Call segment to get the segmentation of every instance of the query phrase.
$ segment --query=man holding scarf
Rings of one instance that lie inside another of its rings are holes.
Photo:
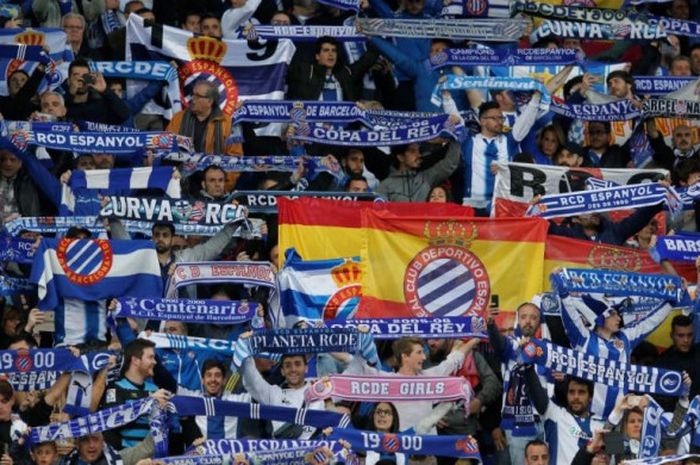
[[[522,337],[534,337],[543,338],[542,331],[543,318],[539,307],[532,303],[527,302],[520,305],[516,310],[516,325],[514,329],[514,337],[504,337],[495,323],[493,313],[489,310],[487,316],[487,325],[490,343],[503,362],[505,369],[503,375],[503,391],[505,395],[503,399],[501,428],[505,431],[509,455],[512,463],[525,463],[525,452],[527,444],[531,441],[544,439],[544,431],[541,419],[534,409],[525,384],[522,367],[518,365],[519,346],[517,338]],[[544,386],[547,381],[540,374],[540,380]]]
[[[611,305],[605,301],[597,299],[586,293],[577,298],[562,290],[564,285],[558,284],[562,278],[555,271],[552,275],[553,286],[560,290],[562,322],[573,349],[606,359],[629,363],[632,350],[662,323],[673,307],[672,302],[663,302],[643,318],[622,329],[621,307]],[[614,407],[618,397],[624,394],[620,388],[596,384],[592,404],[591,411],[602,417],[607,417]],[[584,322],[584,317],[588,319],[588,323]]]

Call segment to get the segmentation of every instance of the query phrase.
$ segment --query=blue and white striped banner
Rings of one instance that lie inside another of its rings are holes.
[[[531,339],[521,350],[526,363],[536,363],[554,371],[558,371],[574,377],[581,378],[598,383],[634,392],[679,397],[687,394],[687,390],[682,381],[682,376],[680,372],[653,367],[629,364],[615,360],[602,358],[579,351],[574,350],[536,339]]]
[[[168,196],[176,199],[181,197],[180,179],[173,177],[174,167],[168,166],[166,167],[144,167],[83,170],[75,170],[72,174],[68,184],[72,190],[81,189],[96,189],[114,192],[137,189],[158,189],[162,191]]]

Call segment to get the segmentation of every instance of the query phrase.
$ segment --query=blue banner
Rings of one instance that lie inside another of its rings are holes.
[[[369,332],[375,340],[392,339],[403,337],[438,338],[452,338],[456,339],[478,337],[486,337],[486,324],[482,317],[474,316],[472,317],[447,317],[425,318],[399,318],[355,319],[329,319],[324,321],[325,325],[332,329],[349,328],[355,328],[359,330]]]
[[[634,76],[635,93],[646,95],[663,95],[677,90],[688,84],[697,80],[697,77],[665,76]]]
[[[448,74],[445,79],[434,88],[431,98],[432,103],[439,106],[442,103],[441,90],[468,90],[476,88],[521,91],[537,91],[541,92],[541,105],[549,104],[550,96],[545,86],[539,80],[529,78],[489,77],[480,77]]]
[[[678,234],[670,236],[657,236],[656,250],[661,258],[673,261],[682,261],[694,263],[700,254],[700,235],[682,231]]]
[[[190,323],[238,324],[248,322],[253,318],[258,310],[262,310],[259,304],[245,301],[173,299],[152,298],[119,297],[117,301],[117,305],[113,317],[131,317],[149,320],[175,320]]]
[[[550,65],[565,65],[574,64],[585,65],[585,54],[575,49],[532,48],[511,50],[507,49],[476,48],[462,49],[456,49],[450,48],[431,56],[430,62],[434,70],[446,66],[476,66],[480,65],[487,66]]]

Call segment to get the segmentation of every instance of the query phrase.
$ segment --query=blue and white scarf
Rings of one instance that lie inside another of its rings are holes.
[[[581,104],[555,103],[550,104],[550,110],[556,113],[567,117],[573,119],[588,121],[619,121],[635,119],[639,117],[641,113],[633,106],[629,100],[621,100],[602,104],[591,104],[585,103]]]
[[[23,61],[32,61],[47,64],[51,63],[51,57],[45,52],[41,46],[37,45],[11,44],[0,44],[0,59],[15,59]]]
[[[585,54],[575,49],[532,48],[511,50],[485,48],[447,49],[431,56],[430,61],[433,69],[438,69],[447,66],[520,66],[585,64]]]
[[[236,341],[231,341],[219,339],[213,339],[201,337],[188,336],[165,333],[151,332],[153,333],[141,332],[138,337],[153,342],[158,349],[198,350],[215,352],[227,356],[233,356],[236,352]]]
[[[515,19],[481,19],[477,18],[463,19],[401,19],[358,18],[356,23],[358,28],[363,34],[375,36],[422,38],[440,38],[498,42],[517,42],[522,36],[529,24],[527,20]]]
[[[98,132],[89,132],[57,133],[50,131],[35,129],[27,132],[23,135],[29,144],[57,150],[68,151],[79,153],[108,153],[114,155],[124,155],[148,149],[156,151],[176,149],[175,139],[172,134],[165,132],[104,133]],[[57,123],[46,123],[55,125]]]
[[[683,459],[692,458],[700,459],[700,454],[688,454],[683,454],[653,457],[638,459],[629,459],[624,461],[624,465],[656,465],[683,463]]]
[[[682,381],[682,376],[680,372],[653,367],[643,366],[597,357],[593,355],[558,346],[548,342],[535,339],[531,339],[522,349],[522,358],[525,363],[536,363],[545,367],[550,370],[558,371],[572,376],[634,392],[680,397],[687,394],[687,390]]]
[[[182,107],[180,89],[178,75],[178,70],[169,63],[162,61],[102,61],[94,62],[90,61],[91,71],[97,71],[102,73],[106,77],[114,77],[127,79],[165,81],[167,82],[167,95],[174,112],[180,111]]]
[[[683,231],[678,234],[671,236],[657,236],[657,240],[655,248],[660,258],[672,261],[676,261],[695,262],[700,253],[700,234],[692,233]]]
[[[666,117],[675,118],[700,119],[700,101],[685,100],[666,98],[651,98],[643,101],[642,111],[645,117]]]
[[[421,142],[443,136],[461,140],[464,136],[464,127],[462,123],[454,124],[448,115],[443,114],[424,120],[420,120],[409,126],[397,128],[377,130],[362,130],[356,131],[339,128],[328,128],[321,126],[309,127],[305,125],[296,128],[294,135],[289,138],[310,143],[315,143],[346,146],[390,146]]]
[[[341,319],[323,320],[326,326],[333,329],[354,328],[370,333],[376,340],[389,339],[395,339],[401,337],[442,338],[454,338],[459,339],[463,338],[482,337],[486,336],[486,325],[482,317],[474,316],[472,317],[406,318],[349,319],[351,320]]]
[[[23,231],[29,231],[38,232],[44,234],[56,234],[61,235],[65,234],[67,230],[74,226],[88,229],[93,234],[106,237],[106,231],[103,225],[98,222],[98,218],[93,216],[69,216],[67,217],[20,217],[4,224],[4,228],[9,235],[16,236]]]
[[[436,105],[441,105],[442,101],[441,91],[446,90],[468,90],[476,88],[487,89],[493,89],[519,91],[532,91],[536,90],[541,92],[542,96],[541,106],[549,104],[550,96],[545,86],[538,80],[531,78],[488,77],[481,77],[449,74],[444,81],[436,86],[433,91],[431,98],[431,102]]]
[[[308,101],[269,101],[251,100],[245,102],[235,111],[233,118],[235,123],[246,122],[297,122],[342,123],[347,124],[364,119],[366,111],[357,106],[356,102],[330,102]]]
[[[634,76],[635,93],[646,95],[663,95],[678,90],[683,87],[696,80],[696,77],[666,76]]]
[[[662,423],[661,419],[664,412],[663,408],[650,396],[646,396],[648,400],[648,405],[644,410],[643,421],[640,444],[637,458],[649,458],[658,456],[661,445],[662,427]]]
[[[75,170],[71,175],[68,185],[72,190],[81,189],[91,189],[106,190],[110,192],[116,192],[137,189],[159,189],[171,198],[181,198],[180,180],[173,177],[174,167],[145,167],[81,170]]]
[[[304,354],[334,352],[341,352],[358,353],[372,366],[378,365],[380,361],[374,341],[371,335],[367,333],[361,333],[354,329],[308,328],[297,328],[293,329],[281,329],[256,332],[249,338],[238,340],[235,345],[233,363],[240,367],[247,358],[263,353]]]
[[[530,36],[530,40],[536,42],[548,36],[553,35],[565,38],[574,38],[594,40],[653,40],[666,37],[666,33],[662,29],[645,24],[632,25],[624,24],[606,24],[586,23],[569,21],[549,20],[545,20]]]
[[[239,464],[243,463],[247,464],[264,465],[334,465],[336,462],[336,458],[330,450],[323,446],[319,447],[310,447],[294,448],[263,452],[249,452],[239,453],[234,456],[208,455],[203,456],[193,455],[188,455],[176,457],[170,457],[159,459],[168,465],[222,465]]]
[[[30,439],[32,444],[50,441],[58,441],[76,438],[121,427],[135,420],[142,415],[150,413],[156,401],[151,397],[132,401],[127,401],[123,404],[96,412],[87,416],[68,421],[31,428]]]
[[[695,396],[692,400],[680,426],[675,430],[670,430],[670,421],[666,418],[662,416],[662,424],[666,435],[672,439],[676,439],[691,433],[691,443],[693,446],[700,447],[700,396]]]
[[[195,452],[200,455],[212,455],[229,456],[227,455],[248,452],[273,452],[278,450],[291,449],[314,447],[327,447],[335,452],[343,447],[336,441],[331,441],[323,439],[302,440],[298,439],[208,439],[203,443],[185,452]]]
[[[192,323],[238,324],[250,321],[261,307],[255,303],[250,304],[246,301],[172,299],[123,297],[116,299],[117,304],[113,314],[114,317],[130,317],[151,320],[174,320]]]
[[[245,262],[236,261],[232,262],[181,262],[176,264],[175,270],[172,274],[166,287],[165,297],[174,299],[177,295],[177,289],[184,286],[195,284],[229,283],[245,284],[253,286],[261,286],[276,289],[275,272],[270,262]]]
[[[37,290],[36,285],[32,283],[27,279],[9,277],[0,274],[0,296],[11,296],[23,294],[35,294]]]
[[[237,157],[218,155],[201,154],[169,153],[158,158],[176,161],[183,163],[181,169],[184,176],[188,176],[194,172],[203,170],[212,165],[216,166],[227,172],[267,172],[271,171],[282,172],[293,172],[297,170],[300,158],[292,155],[243,156]],[[311,173],[326,172],[339,179],[345,176],[339,164],[335,170],[322,165],[315,158],[308,158],[304,160],[305,169]]]
[[[258,419],[284,422],[299,425],[321,428],[331,427],[336,428],[345,428],[351,424],[349,416],[330,411],[301,408],[297,409],[289,407],[252,403],[227,401],[209,397],[198,397],[176,396],[171,399],[179,416],[195,416],[199,415],[214,416],[235,416],[241,418]]]
[[[349,442],[353,451],[372,451],[380,453],[400,453],[410,455],[435,455],[439,456],[472,459],[482,463],[477,440],[470,436],[415,435],[404,433],[383,433],[371,431],[360,431],[352,429],[334,430],[327,438],[334,440],[343,440]]]
[[[354,26],[308,25],[253,25],[246,36],[246,40],[253,40],[262,39],[269,40],[290,39],[296,42],[314,42],[320,37],[327,36],[335,38],[340,41],[344,42],[349,41],[365,41],[367,37],[358,33]]]
[[[634,296],[654,298],[675,302],[680,302],[685,294],[681,277],[663,274],[653,274],[606,270],[565,268],[551,274],[552,286],[557,292],[578,293],[597,293],[618,296]]]
[[[277,206],[279,197],[283,197],[291,199],[296,199],[302,197],[309,197],[333,200],[340,200],[348,202],[367,201],[371,201],[380,202],[386,200],[377,194],[368,192],[364,193],[341,192],[325,191],[234,191],[231,196],[232,200],[238,200],[241,204],[246,205],[250,213],[263,213],[276,214],[278,210]]]
[[[75,123],[81,131],[92,132],[125,133],[131,133],[140,132],[138,129],[129,127],[88,121],[79,121]],[[186,137],[177,135],[176,137]]]
[[[27,239],[16,238],[0,232],[0,262],[14,262],[24,264],[29,264],[33,263],[33,256],[34,254],[33,245],[35,241]]]
[[[228,203],[222,204],[211,202],[196,201],[191,203],[187,199],[175,200],[164,198],[130,197],[120,196],[109,196],[110,202],[100,210],[100,217],[110,217],[140,221],[157,222],[165,222],[195,225],[204,225],[209,226],[226,224],[245,220],[246,214],[245,207]]]
[[[543,218],[549,218],[575,216],[587,213],[602,212],[655,205],[667,201],[668,188],[657,183],[645,183],[586,191],[578,191],[562,194],[552,194],[543,196],[538,203],[529,206],[525,216],[535,216]]]
[[[319,3],[343,10],[348,10],[353,11],[357,13],[360,9],[359,2],[358,0],[319,0]]]

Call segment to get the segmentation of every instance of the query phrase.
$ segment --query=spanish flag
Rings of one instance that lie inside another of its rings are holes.
[[[411,215],[418,211],[430,211],[433,215],[446,218],[463,218],[473,216],[473,208],[449,203],[416,203],[345,201],[329,200],[309,197],[292,200],[280,196],[278,200],[279,222],[279,247],[282,252],[293,247],[306,260],[323,260],[359,256],[364,238],[361,220],[361,212],[366,210],[377,211],[387,211],[397,215]]]
[[[521,303],[530,300],[534,294],[541,292],[544,249],[548,223],[538,218],[513,218],[491,219],[482,218],[444,219],[430,214],[401,217],[390,212],[366,210],[362,212],[362,226],[366,239],[361,254],[363,296],[356,318],[402,317],[433,317],[479,315],[490,305],[512,312]]]

